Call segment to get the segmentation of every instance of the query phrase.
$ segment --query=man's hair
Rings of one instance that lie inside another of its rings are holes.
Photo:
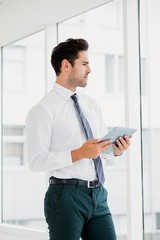
[[[89,47],[88,42],[85,40],[80,38],[78,39],[69,38],[64,42],[59,43],[53,50],[51,56],[51,64],[54,69],[57,76],[61,73],[61,64],[64,59],[68,60],[71,65],[74,66],[74,62],[79,56],[79,52],[82,51],[87,51]]]

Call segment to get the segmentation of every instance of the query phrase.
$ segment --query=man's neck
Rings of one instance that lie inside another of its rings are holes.
[[[60,78],[57,78],[56,81],[56,83],[64,87],[65,88],[69,89],[71,91],[75,92],[76,90],[77,89],[72,87],[74,86],[70,86],[67,82],[68,81],[64,81]]]

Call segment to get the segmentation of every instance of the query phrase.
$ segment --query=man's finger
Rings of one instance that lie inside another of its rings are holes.
[[[108,140],[107,140],[97,143],[101,146],[99,147],[104,147],[108,145],[112,145],[110,144],[112,143],[110,139]]]

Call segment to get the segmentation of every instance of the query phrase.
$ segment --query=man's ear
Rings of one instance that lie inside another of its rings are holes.
[[[64,59],[61,63],[61,69],[64,71],[68,72],[70,69],[71,65],[67,59]]]

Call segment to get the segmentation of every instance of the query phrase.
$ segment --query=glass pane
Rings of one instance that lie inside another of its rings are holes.
[[[106,92],[114,93],[115,89],[115,84],[114,69],[114,56],[112,55],[106,55],[105,59],[106,63],[105,65],[106,75]]]
[[[117,82],[119,82],[118,87],[118,93],[119,93],[123,94],[124,92],[124,58],[121,56],[119,56],[118,59],[118,67],[119,73],[118,77],[119,81]]]
[[[160,59],[159,47],[160,39],[160,30],[159,26],[160,16],[159,12],[160,8],[160,1],[142,0],[140,1],[141,5],[140,7],[141,13],[141,65],[142,95],[142,99],[143,139],[143,176],[144,199],[144,218],[145,240],[151,240],[160,239],[160,186],[159,188],[160,178],[159,170],[160,168],[159,151],[160,143],[159,145],[160,133],[160,110],[159,106],[160,98],[160,69],[159,65]]]
[[[17,46],[14,45],[6,47],[3,50],[3,81],[4,89],[19,90],[24,90],[25,88],[25,64],[26,54],[24,46]],[[13,80],[14,78],[14,82]]]
[[[20,127],[8,126],[4,126],[3,129],[3,136],[23,136],[23,127],[18,126]]]
[[[146,95],[147,93],[147,82],[148,84],[147,75],[146,62],[146,58],[141,58],[141,75],[142,89],[142,95]]]
[[[25,133],[25,122],[26,116],[30,108],[38,101],[42,98],[45,93],[44,58],[44,32],[40,32],[33,35],[7,46],[3,47],[3,146],[3,222],[6,223],[41,229],[41,230],[46,228],[43,212],[43,201],[45,189],[45,173],[31,173],[28,169],[27,164]]]
[[[24,164],[23,161],[23,143],[15,143],[9,142],[11,143],[4,143],[3,146],[3,162],[4,166],[15,166],[13,165],[19,166]]]
[[[160,230],[160,212],[156,213],[156,229],[159,230]]]
[[[89,77],[88,86],[84,89],[78,89],[79,91],[83,91],[95,99],[100,105],[102,109],[107,128],[111,129],[115,126],[125,126],[125,120],[124,92],[123,75],[123,57],[124,53],[123,42],[123,1],[112,1],[104,5],[79,16],[66,21],[58,25],[58,36],[59,42],[64,41],[68,38],[85,38],[88,42],[90,46],[89,50],[89,54],[91,73]],[[109,204],[114,220],[118,237],[118,239],[127,239],[127,225],[126,202],[126,181],[125,154],[124,156],[114,159],[107,160],[105,163],[106,181],[105,185],[109,193]],[[96,28],[96,34],[94,33]]]

